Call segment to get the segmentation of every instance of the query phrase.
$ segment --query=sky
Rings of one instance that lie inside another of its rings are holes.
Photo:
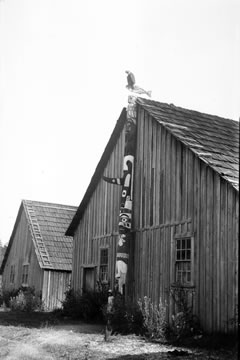
[[[123,107],[127,106],[125,69],[134,72],[137,85],[152,91],[152,99],[203,112],[237,120],[240,115],[240,0],[87,0],[0,0],[0,230],[0,239],[4,245],[9,241],[22,199],[42,201],[78,206],[82,199]]]

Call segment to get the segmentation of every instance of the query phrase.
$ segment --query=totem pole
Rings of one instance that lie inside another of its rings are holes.
[[[130,243],[133,239],[132,226],[132,213],[133,193],[134,165],[136,138],[136,96],[128,96],[127,116],[125,128],[125,143],[123,163],[123,176],[120,178],[110,178],[103,176],[104,180],[112,184],[122,185],[121,199],[118,225],[119,231],[116,259],[116,279],[118,283],[118,290],[121,294],[125,293],[126,276],[127,274],[129,258],[129,251]],[[145,94],[151,97],[151,93],[135,85],[135,80],[134,76],[130,71],[126,71],[128,84],[125,86],[129,91],[140,94]]]

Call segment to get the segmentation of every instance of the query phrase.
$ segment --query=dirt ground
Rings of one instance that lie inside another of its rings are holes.
[[[216,360],[229,360],[237,359],[237,352],[232,349],[222,349],[214,350],[195,348],[178,347],[148,342],[143,338],[132,335],[125,336],[117,335],[111,337],[109,342],[105,342],[104,337],[104,325],[98,324],[87,324],[80,321],[71,321],[67,320],[57,321],[53,321],[45,317],[36,319],[25,315],[21,317],[11,314],[7,315],[0,312],[0,359],[13,360],[53,360],[57,359],[80,360],[94,360],[115,359],[124,360],[137,359],[141,360],[172,359],[180,359],[185,360],[189,359],[203,360],[207,359]]]

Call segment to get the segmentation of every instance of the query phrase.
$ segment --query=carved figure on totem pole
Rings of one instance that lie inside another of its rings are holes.
[[[133,189],[134,153],[135,155],[136,126],[135,113],[136,115],[135,106],[135,98],[129,96],[129,105],[127,111],[127,116],[125,128],[125,144],[123,162],[123,176],[119,178],[112,177],[112,178],[103,176],[104,180],[112,184],[121,185],[122,187],[120,203],[118,227],[119,229],[119,237],[117,246],[116,263],[116,279],[118,282],[118,291],[123,294],[125,285],[129,259],[129,246],[132,236],[131,230],[132,228],[132,211]]]
[[[124,71],[127,73],[127,83],[126,88],[131,91],[140,94],[145,94],[150,97],[151,97],[151,91],[147,91],[140,87],[135,84],[135,75],[134,77],[133,73],[128,70]]]
[[[132,214],[133,190],[134,168],[136,137],[136,96],[128,96],[127,115],[125,129],[125,142],[123,162],[123,176],[119,178],[102,176],[104,180],[112,184],[121,185],[122,187],[120,206],[118,227],[119,229],[119,235],[117,247],[116,262],[116,279],[118,282],[118,290],[122,295],[124,292],[129,261],[129,252],[130,244],[133,239],[132,226]],[[128,83],[126,87],[134,93],[145,94],[151,97],[151,93],[139,88],[135,83],[135,77],[130,71],[126,71]]]

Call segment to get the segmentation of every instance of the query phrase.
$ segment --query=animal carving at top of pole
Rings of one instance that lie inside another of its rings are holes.
[[[149,97],[151,97],[151,91],[147,91],[140,87],[136,85],[135,78],[134,74],[131,71],[127,70],[126,69],[127,79],[127,83],[126,88],[130,91],[140,94],[145,94]]]

